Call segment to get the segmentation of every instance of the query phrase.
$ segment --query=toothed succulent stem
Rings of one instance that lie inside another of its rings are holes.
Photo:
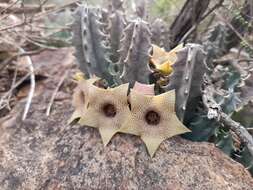
[[[168,89],[176,89],[176,109],[178,117],[182,121],[188,121],[192,117],[201,96],[201,86],[203,82],[203,76],[207,69],[205,61],[206,56],[202,46],[194,44],[188,44],[182,51],[178,52],[178,58],[177,62],[173,65],[174,73],[172,74]]]
[[[165,23],[164,22],[162,19],[157,19],[151,24],[151,28],[152,38],[151,36],[152,43],[164,48],[167,50],[171,49],[169,47],[169,40],[166,40],[169,38],[168,34],[166,35]]]
[[[119,51],[120,47],[120,41],[122,37],[124,28],[125,28],[126,24],[126,22],[123,13],[120,11],[116,11],[110,16],[109,21],[109,31],[110,35],[111,53],[112,53],[111,58],[112,62],[115,63],[119,61],[120,55]]]
[[[123,11],[124,10],[123,5],[124,1],[122,0],[109,0],[109,3],[111,7],[112,11],[119,10]]]
[[[136,81],[147,84],[149,83],[148,77],[151,72],[148,66],[149,58],[149,54],[151,46],[151,35],[150,31],[146,22],[141,19],[137,19],[129,24],[124,31],[124,35],[122,41],[122,46],[120,50],[120,56],[121,54],[120,62],[124,68],[122,73],[121,78],[123,82],[130,82],[131,87],[134,83]]]
[[[243,85],[239,87],[240,98],[244,105],[248,104],[253,98],[253,76],[252,71],[249,71],[248,76],[242,79]]]
[[[100,22],[101,17],[100,16],[100,10],[96,9],[85,6],[80,6],[74,15],[75,21],[73,25],[73,44],[76,49],[76,55],[80,68],[85,74],[88,78],[94,75],[106,80],[107,82],[111,84],[113,80],[112,76],[107,72],[108,67],[111,62],[109,59],[109,48],[106,44],[106,35],[102,32],[103,23]]]

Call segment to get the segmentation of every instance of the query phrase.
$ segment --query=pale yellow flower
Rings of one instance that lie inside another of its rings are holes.
[[[165,93],[155,96],[145,95],[135,91],[136,90],[132,90],[130,94],[131,114],[126,118],[124,123],[120,131],[124,133],[134,134],[140,136],[146,145],[149,153],[152,158],[162,141],[173,136],[191,131],[183,125],[179,120],[176,115],[175,110],[175,91],[169,91]]]
[[[98,78],[93,78],[86,80],[84,78],[80,77],[78,77],[78,82],[77,86],[74,90],[72,105],[74,106],[75,110],[70,119],[69,120],[69,124],[81,118],[85,112],[87,105],[88,101],[89,87],[98,80],[100,79]]]
[[[173,49],[171,51],[167,52],[162,48],[158,47],[160,46],[152,45],[153,51],[153,53],[150,60],[151,64],[160,72],[164,75],[168,75],[172,73],[173,71],[172,65],[176,62],[177,58],[177,54],[176,53],[183,48],[183,45],[181,44],[179,45]]]
[[[89,91],[89,98],[87,108],[81,118],[79,123],[82,125],[86,125],[91,127],[98,128],[104,145],[106,146],[109,142],[113,135],[117,133],[121,127],[121,126],[125,119],[130,113],[127,96],[128,88],[129,84],[124,84],[114,88],[103,89],[90,84]]]

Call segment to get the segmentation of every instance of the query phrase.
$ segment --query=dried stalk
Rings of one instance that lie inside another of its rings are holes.
[[[179,43],[179,44],[184,42],[197,28],[198,25],[207,17],[217,9],[221,7],[223,5],[224,1],[225,0],[221,0],[216,4],[206,13],[199,19],[199,21],[194,24],[182,38]]]
[[[49,9],[44,10],[46,11],[41,12],[42,9],[43,11],[44,6],[38,8],[41,10],[39,12],[38,10],[36,14],[31,16],[25,20],[23,20],[18,23],[10,25],[0,28],[0,32],[12,29],[21,27],[27,24],[29,24],[33,22],[38,21],[42,18],[48,15],[53,13],[58,12],[68,7],[75,6],[76,6],[79,1],[80,0],[74,0],[61,6],[55,6]],[[24,11],[20,13],[24,13]],[[29,10],[28,12],[30,13]]]
[[[217,64],[226,65],[230,65],[243,77],[244,77],[248,75],[248,72],[240,66],[239,62],[243,62],[240,60],[228,59],[224,59],[223,58],[219,59],[213,60],[214,65],[219,65]],[[245,61],[247,60],[245,59],[244,59]]]
[[[27,5],[24,7],[20,7],[20,5],[15,5],[11,6],[7,4],[1,3],[0,4],[0,9],[3,9],[2,13],[11,14],[23,14],[24,12],[26,13],[30,13],[28,14],[34,13],[41,12],[41,6],[39,5]],[[50,10],[55,8],[55,5],[43,5],[43,9],[46,11]]]
[[[4,108],[6,105],[4,105],[5,99],[12,94],[12,91],[20,85],[29,77],[30,73],[27,73],[26,75],[19,80],[16,84],[11,87],[9,91],[4,94],[0,100],[0,110]]]
[[[253,156],[253,139],[252,135],[248,132],[246,128],[239,123],[230,118],[228,115],[223,112],[222,111],[220,107],[215,101],[213,97],[213,95],[215,91],[215,89],[212,84],[210,79],[206,74],[205,76],[205,84],[203,92],[203,97],[202,95],[203,102],[208,112],[207,117],[210,119],[214,119],[220,122],[231,130],[240,138],[241,142],[245,144],[247,147],[251,155]]]
[[[26,102],[25,108],[22,119],[24,121],[26,118],[32,101],[33,95],[34,97],[35,87],[35,77],[33,64],[31,58],[28,56],[26,56],[27,61],[30,72],[30,81],[31,81],[29,94],[27,100],[27,104]],[[20,48],[21,53],[25,53],[25,50],[21,48],[21,50]]]
[[[62,85],[68,74],[68,72],[67,70],[60,80],[55,90],[54,91],[49,103],[46,111],[46,115],[49,116],[50,114],[51,108],[55,99],[55,98],[57,94],[57,93]]]
[[[0,14],[6,13],[8,9],[11,9],[14,5],[18,3],[19,0],[16,0],[16,1],[10,4],[3,4],[5,5],[4,8],[0,6],[1,9],[4,9],[2,10],[1,11]]]
[[[2,62],[0,66],[0,70],[2,70],[9,64],[18,57],[29,56],[38,54],[48,49],[44,48],[42,48],[34,51],[32,51],[21,53],[16,54],[7,59],[3,62]]]

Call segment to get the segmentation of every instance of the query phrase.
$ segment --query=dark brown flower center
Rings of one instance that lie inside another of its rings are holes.
[[[115,117],[116,113],[116,109],[114,105],[109,103],[105,104],[102,108],[103,112],[106,117]]]
[[[160,115],[156,112],[152,110],[150,111],[148,111],[145,116],[145,118],[146,122],[150,125],[158,125],[160,122]]]

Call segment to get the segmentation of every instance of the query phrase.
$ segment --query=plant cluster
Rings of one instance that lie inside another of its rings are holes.
[[[158,95],[154,95],[154,85],[145,85],[137,82],[132,90],[128,94],[129,87],[128,83],[120,85],[114,88],[103,89],[101,85],[99,87],[99,79],[93,79],[85,80],[81,79],[75,92],[73,102],[76,109],[70,121],[71,122],[78,120],[79,124],[96,128],[98,129],[102,138],[104,145],[106,146],[114,135],[119,132],[140,136],[146,145],[149,153],[152,157],[162,141],[170,137],[183,133],[190,132],[177,118],[174,107],[175,105],[175,92],[174,90]]]
[[[218,23],[212,30],[208,30],[201,44],[189,43],[182,48],[176,49],[169,54],[158,46],[166,48],[174,47],[168,39],[164,21],[157,19],[150,25],[143,13],[146,9],[140,6],[136,11],[136,20],[126,16],[123,6],[123,2],[114,0],[107,10],[94,8],[87,5],[80,5],[74,14],[73,33],[73,44],[76,50],[76,56],[80,67],[86,78],[92,78],[94,75],[104,80],[103,87],[110,89],[116,88],[128,83],[131,89],[136,82],[154,85],[156,95],[167,93],[174,89],[176,93],[175,108],[177,116],[191,132],[182,136],[195,141],[206,141],[213,142],[226,153],[243,164],[252,172],[253,138],[247,128],[253,123],[250,117],[240,124],[236,122],[242,113],[252,113],[253,86],[252,81],[252,59],[247,54],[246,58],[235,61],[224,57],[239,39],[233,38],[234,34],[226,24]],[[105,99],[102,95],[96,99]]]

